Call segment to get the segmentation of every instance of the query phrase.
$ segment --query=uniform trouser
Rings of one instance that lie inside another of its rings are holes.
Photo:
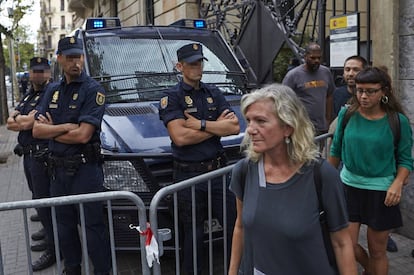
[[[109,239],[106,226],[104,222],[104,215],[102,202],[83,203],[84,209],[86,234],[88,253],[93,263],[95,274],[106,273],[111,269],[111,263]],[[54,178],[51,182],[51,194],[54,196],[60,196],[99,192],[103,190],[103,175],[102,166],[97,163],[88,163],[84,164],[80,164],[78,171],[73,175],[68,175],[65,168],[54,168]],[[59,241],[60,246],[65,262],[65,267],[72,267],[80,265],[82,261],[82,255],[81,246],[78,229],[78,224],[80,224],[79,209],[78,204],[56,207]]]
[[[178,192],[179,219],[183,229],[183,237],[179,236],[182,240],[183,248],[184,268],[187,274],[194,274],[193,257],[193,241],[192,218],[192,213],[191,188]],[[196,213],[196,226],[197,260],[197,274],[201,274],[203,267],[204,249],[203,245],[204,239],[204,221],[208,219],[208,183],[204,182],[195,185]],[[235,199],[234,194],[228,189],[229,179],[229,175],[227,178],[226,201],[226,206],[227,210],[226,214],[227,230],[225,233],[227,237],[227,247],[228,263],[230,258],[232,237],[236,216]],[[223,184],[222,177],[211,179],[211,196],[212,214],[213,218],[217,218],[223,227]],[[174,171],[175,182],[190,178],[200,174],[196,172],[186,172]]]
[[[33,197],[33,186],[31,173],[32,169],[31,169],[33,157],[29,154],[25,154],[23,157],[23,163],[25,176],[28,184],[29,189],[32,193],[32,199]]]
[[[49,198],[50,196],[50,181],[46,164],[43,162],[36,160],[32,155],[28,154],[24,156],[24,166],[25,174],[32,192],[32,199]],[[41,222],[46,232],[47,239],[47,243],[50,249],[53,249],[53,229],[52,225],[51,212],[49,207],[44,207],[42,208],[38,208],[37,211]]]

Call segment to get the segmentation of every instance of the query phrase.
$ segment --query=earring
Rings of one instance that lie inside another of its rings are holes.
[[[286,144],[290,144],[291,143],[291,139],[288,135],[287,138],[286,136],[284,140]]]
[[[385,95],[381,97],[381,102],[384,104],[388,104],[389,100],[389,98]]]

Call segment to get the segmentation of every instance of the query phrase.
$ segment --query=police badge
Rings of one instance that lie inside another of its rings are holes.
[[[102,93],[98,92],[96,95],[96,101],[97,105],[103,105],[105,102],[105,95]]]
[[[160,106],[163,110],[164,109],[168,106],[168,96],[164,96],[166,97],[161,98],[160,102]]]

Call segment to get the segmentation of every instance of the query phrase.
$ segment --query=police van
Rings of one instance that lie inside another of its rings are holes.
[[[85,53],[85,72],[100,82],[106,91],[106,108],[102,124],[101,141],[104,160],[105,189],[115,191],[121,190],[131,191],[139,195],[147,206],[159,189],[172,183],[172,158],[169,135],[158,114],[159,101],[164,91],[176,85],[182,76],[175,68],[177,49],[188,43],[202,43],[204,55],[209,61],[204,63],[203,82],[216,85],[223,93],[239,118],[241,129],[240,134],[221,138],[230,164],[241,158],[240,145],[246,127],[239,108],[241,96],[248,90],[249,82],[246,73],[219,31],[207,29],[205,20],[181,20],[167,26],[145,26],[121,27],[119,18],[89,18],[84,29],[76,32],[77,37],[82,39]],[[138,224],[135,208],[126,202],[119,200],[112,203],[116,249],[121,250],[136,250],[139,245],[136,231],[130,230],[129,223]],[[160,209],[159,216],[167,223],[171,218],[166,206],[164,210]],[[160,221],[160,228],[164,222]]]

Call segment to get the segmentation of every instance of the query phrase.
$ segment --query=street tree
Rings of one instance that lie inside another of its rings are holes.
[[[28,0],[12,0],[14,8],[12,10],[8,10],[9,17],[12,22],[11,27],[7,27],[3,23],[0,23],[0,49],[2,49],[0,52],[0,125],[5,124],[7,119],[9,115],[8,111],[7,98],[7,93],[5,79],[5,70],[6,66],[5,57],[3,51],[3,35],[7,38],[11,39],[15,39],[15,31],[19,28],[19,24],[21,20],[26,13],[31,12],[34,4],[34,0],[26,1]],[[13,89],[17,89],[16,80],[15,74],[11,74],[10,76],[13,81]],[[3,0],[0,0],[0,12],[2,12],[2,6]]]

